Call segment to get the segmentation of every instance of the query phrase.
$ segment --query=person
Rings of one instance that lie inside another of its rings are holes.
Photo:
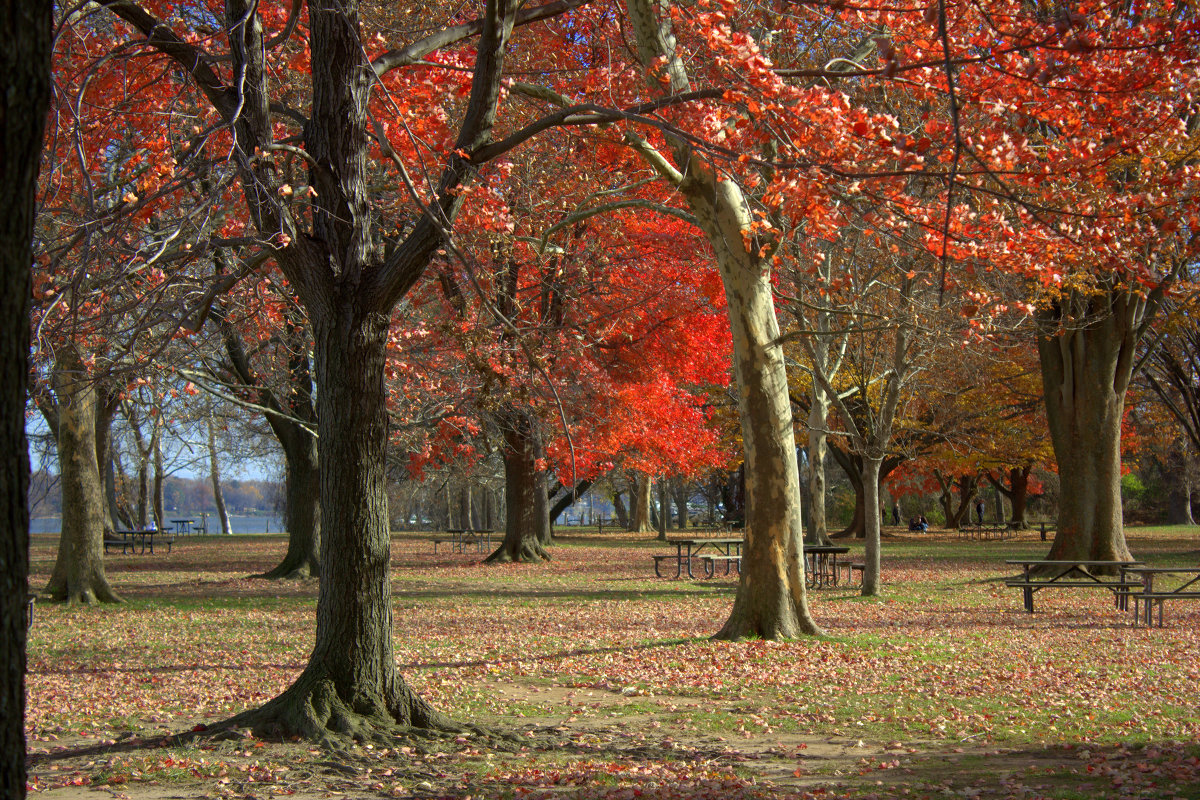
[[[976,508],[978,524],[982,525],[984,521],[985,503],[983,499],[979,498],[976,503]]]
[[[928,531],[929,525],[928,521],[924,514],[921,514],[918,519],[919,519],[920,531],[924,532]]]
[[[901,520],[901,512],[899,507],[898,502],[894,502],[892,509],[892,519],[894,525],[899,525]]]
[[[923,514],[911,519],[909,525],[909,531],[924,532],[928,530],[928,524],[927,520]]]

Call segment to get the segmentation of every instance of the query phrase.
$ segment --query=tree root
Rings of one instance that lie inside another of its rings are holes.
[[[334,681],[328,677],[313,677],[303,674],[289,689],[261,707],[248,710],[208,728],[204,735],[220,735],[238,729],[248,729],[257,737],[268,739],[284,739],[296,737],[316,743],[327,749],[342,749],[351,742],[391,743],[400,735],[441,735],[471,732],[472,728],[457,723],[435,709],[405,685],[392,689],[387,698],[381,693],[364,693],[351,698],[340,697]]]
[[[72,607],[80,605],[93,606],[99,603],[124,603],[123,598],[116,594],[105,580],[95,580],[71,584],[51,582],[39,595],[44,598],[56,602],[63,602]]]
[[[503,542],[499,548],[485,559],[484,563],[492,564],[503,563],[536,563],[544,561],[550,561],[551,557],[541,545],[535,541],[523,541],[513,552]]]

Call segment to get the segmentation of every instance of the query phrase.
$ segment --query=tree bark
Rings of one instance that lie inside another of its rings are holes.
[[[612,497],[612,501],[616,518],[619,527],[626,530],[630,530],[630,521],[628,512],[621,492],[613,492]]]
[[[266,409],[264,416],[281,447],[285,460],[285,498],[284,521],[288,535],[287,549],[281,563],[265,573],[254,576],[269,579],[318,577],[320,573],[321,527],[320,487],[317,440],[314,431],[317,425],[314,405],[311,363],[308,354],[308,327],[289,320],[285,325],[285,334],[288,344],[288,398],[283,402],[255,375],[240,338],[222,316],[221,323],[230,368],[242,383],[255,389],[259,405]]]
[[[505,469],[505,536],[499,547],[486,559],[486,563],[530,562],[551,560],[543,545],[549,534],[549,507],[544,470],[538,468],[539,447],[534,422],[527,413],[510,409],[503,417],[503,457]]]
[[[1125,395],[1136,359],[1135,351],[1157,304],[1117,288],[1102,293],[1068,294],[1061,302],[1038,314],[1038,345],[1050,433],[1060,480],[1059,514],[1056,535],[1047,558],[1051,560],[1127,560],[1132,558],[1124,537],[1120,488],[1121,466],[1121,428]]]
[[[812,391],[812,403],[808,416],[808,445],[807,452],[809,463],[808,495],[809,499],[808,512],[810,523],[807,541],[812,544],[827,545],[832,544],[827,530],[826,497],[827,490],[826,475],[826,461],[828,454],[827,436],[829,401],[824,392],[814,380]]]
[[[986,477],[999,493],[1008,498],[1011,506],[1011,515],[1008,526],[1016,530],[1023,530],[1027,528],[1026,515],[1028,500],[1028,482],[1033,465],[1028,465],[1021,467],[1012,467],[1007,470],[1008,480],[1008,487],[988,472]]]
[[[28,496],[29,468],[24,415],[29,367],[29,331],[33,226],[37,175],[46,110],[49,102],[52,4],[36,0],[14,0],[0,19],[0,38],[7,43],[0,51],[0,74],[4,83],[0,96],[0,182],[5,188],[0,224],[0,298],[0,453],[2,488],[0,492],[0,798],[24,799],[27,779],[25,730],[26,598],[28,591]]]
[[[51,577],[44,591],[50,598],[72,604],[122,601],[110,586],[105,575],[103,555],[104,490],[96,453],[97,429],[97,389],[76,346],[65,344],[57,350],[53,373],[54,394],[56,402],[54,423],[59,458],[62,493],[62,521],[59,548]]]
[[[232,530],[230,521],[223,495],[220,469],[215,432],[215,424],[211,408],[207,418],[207,441],[210,465],[210,476],[217,516],[220,523],[222,535],[232,535]]]
[[[652,481],[650,477],[639,473],[631,477],[631,482],[633,486],[631,493],[631,515],[629,527],[629,531],[641,533],[650,532],[654,529],[651,522],[651,501]]]
[[[874,596],[879,594],[881,590],[881,513],[868,513],[865,518],[865,537],[863,581],[861,589],[861,596]],[[868,457],[863,458],[863,478],[862,482],[864,503],[864,508],[870,510],[879,508],[879,488],[882,457]]]
[[[287,691],[261,707],[234,717],[228,724],[248,726],[264,735],[294,734],[321,742],[344,735],[357,739],[375,739],[378,733],[400,726],[447,728],[454,726],[409,687],[397,671],[393,647],[389,572],[390,546],[385,467],[388,422],[384,381],[388,316],[377,312],[361,313],[352,301],[310,311],[314,330],[318,386],[317,404],[322,522],[321,580],[318,591],[316,641],[307,667]]]

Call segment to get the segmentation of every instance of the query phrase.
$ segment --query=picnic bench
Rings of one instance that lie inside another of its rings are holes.
[[[1005,539],[1010,529],[1009,524],[997,522],[987,523],[972,522],[968,520],[960,524],[959,531],[978,540]]]
[[[1049,588],[1100,588],[1113,592],[1117,608],[1125,611],[1130,593],[1135,589],[1143,589],[1143,582],[1126,577],[1128,568],[1142,565],[1136,561],[1009,559],[1005,564],[1022,566],[1022,575],[1004,580],[1007,587],[1022,589],[1025,611],[1032,614],[1034,610],[1033,593]],[[1117,571],[1117,578],[1095,574],[1093,570],[1102,572]]]
[[[656,576],[678,578],[682,577],[685,571],[689,578],[695,578],[692,569],[692,558],[700,559],[703,550],[711,549],[711,555],[722,557],[701,561],[705,564],[706,577],[713,577],[717,560],[724,561],[727,575],[732,564],[736,562],[740,571],[740,550],[743,539],[740,535],[726,537],[668,538],[667,543],[675,546],[675,554],[657,554],[652,556]],[[665,563],[674,563],[677,573],[673,576],[661,574],[661,565]]]
[[[1129,594],[1134,601],[1133,612],[1135,626],[1143,620],[1148,627],[1153,625],[1153,610],[1156,605],[1158,609],[1158,624],[1161,628],[1163,621],[1163,606],[1167,600],[1200,599],[1200,567],[1163,567],[1131,566],[1122,569],[1122,575],[1140,580],[1142,591]],[[1163,588],[1161,580],[1157,589],[1155,583],[1156,577],[1174,576],[1183,581],[1171,588]]]
[[[717,564],[722,563],[725,565],[725,575],[730,574],[731,569],[736,568],[737,573],[740,574],[740,566],[742,558],[740,555],[730,555],[715,553],[706,553],[698,556],[704,568],[704,574],[706,578],[712,578],[715,574]]]
[[[491,536],[493,529],[480,529],[459,528],[455,529],[447,529],[445,537],[436,537],[432,539],[435,554],[440,544],[449,544],[453,552],[463,553],[467,547],[475,546],[478,553],[488,552],[491,548]]]
[[[803,548],[806,566],[806,583],[812,588],[821,588],[825,586],[838,586],[840,574],[839,556],[850,552],[850,548],[845,546],[827,545],[806,545]],[[854,570],[851,565],[850,574]]]
[[[173,532],[169,532],[155,529],[140,529],[138,530],[114,530],[112,536],[106,535],[103,541],[105,553],[110,552],[110,548],[120,547],[122,554],[129,553],[137,553],[144,554],[148,551],[153,554],[156,541],[160,545],[166,544],[169,553],[175,540]]]

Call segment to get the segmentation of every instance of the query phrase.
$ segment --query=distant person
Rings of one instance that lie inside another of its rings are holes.
[[[909,525],[909,530],[916,532],[924,532],[928,530],[928,522],[924,515],[919,515],[911,519]]]
[[[978,524],[982,525],[984,521],[985,503],[983,499],[977,499],[976,508]]]
[[[894,503],[892,509],[892,520],[894,525],[899,525],[901,521],[901,511],[898,503]]]

